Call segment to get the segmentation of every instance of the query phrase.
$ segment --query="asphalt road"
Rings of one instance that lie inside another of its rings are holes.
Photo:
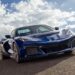
[[[0,75],[75,75],[75,54],[70,54],[72,55],[61,55],[53,57],[53,56],[45,58],[38,59],[24,62],[25,63],[17,64],[14,60],[10,59],[7,59],[0,61]]]

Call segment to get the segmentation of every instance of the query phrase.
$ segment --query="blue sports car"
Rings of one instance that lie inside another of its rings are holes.
[[[1,46],[2,48],[0,52],[0,56],[3,60],[4,56],[8,56],[16,60],[17,63],[18,61],[18,63],[24,60],[32,58],[42,57],[47,56],[51,54],[57,54],[68,53],[68,54],[72,53],[72,49],[73,51],[75,47],[75,36],[70,30],[66,29],[58,30],[58,28],[53,28],[49,26],[45,25],[34,25],[30,26],[22,27],[16,29],[12,31],[11,36],[9,35],[4,36],[8,39],[6,39],[3,41]]]

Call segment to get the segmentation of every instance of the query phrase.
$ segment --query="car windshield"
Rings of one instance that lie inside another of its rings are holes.
[[[48,26],[40,25],[36,25],[32,26],[24,27],[16,29],[16,36],[24,36],[32,34],[41,33],[53,31],[53,28]]]

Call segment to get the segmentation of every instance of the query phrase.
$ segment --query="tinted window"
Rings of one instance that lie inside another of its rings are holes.
[[[53,31],[53,29],[51,27],[42,25],[36,25],[32,26],[24,27],[16,29],[16,36],[23,36],[32,34],[41,33]]]
[[[37,28],[37,32],[40,33],[47,32],[51,31],[51,29],[47,27],[41,26]]]
[[[17,31],[17,35],[21,36],[31,34],[31,29],[25,28],[21,28],[23,29],[18,29]]]
[[[18,33],[19,35],[22,34],[30,33],[31,32],[30,29],[20,29],[22,30],[18,30]]]

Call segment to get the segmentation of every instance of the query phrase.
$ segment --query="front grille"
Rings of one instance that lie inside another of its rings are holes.
[[[45,53],[50,52],[54,52],[63,50],[71,47],[72,46],[68,46],[68,42],[64,42],[64,43],[52,44],[53,45],[42,46],[41,48]]]

